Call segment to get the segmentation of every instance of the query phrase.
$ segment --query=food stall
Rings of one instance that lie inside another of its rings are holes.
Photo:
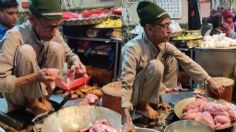
[[[190,132],[201,131],[205,131],[209,132],[214,131],[220,131],[229,132],[234,131],[234,116],[236,109],[234,102],[232,102],[234,88],[235,74],[235,59],[236,49],[234,43],[235,40],[229,39],[224,36],[214,37],[215,40],[201,36],[201,32],[200,29],[194,30],[189,30],[189,25],[195,25],[189,22],[187,16],[193,12],[188,12],[188,8],[183,8],[181,13],[177,10],[174,16],[170,15],[171,19],[180,25],[183,30],[180,30],[171,34],[170,42],[200,65],[219,83],[224,86],[227,92],[219,99],[212,99],[214,98],[208,90],[208,84],[204,82],[198,83],[192,81],[186,73],[181,68],[180,70],[178,79],[184,88],[188,88],[188,91],[176,91],[169,93],[162,94],[162,99],[169,103],[172,109],[164,110],[161,107],[157,109],[160,115],[159,120],[155,121],[148,119],[136,112],[131,112],[131,116],[135,125],[141,127],[150,128],[154,131],[164,131],[168,132],[179,131],[183,132],[186,131]],[[126,21],[124,29],[127,38],[123,38],[126,42],[143,32],[142,28],[139,24],[139,19],[136,12],[137,4],[135,1],[125,1],[128,3],[124,7],[124,21]],[[160,1],[156,0],[155,2],[171,13],[172,6],[177,6],[181,9],[183,7],[189,7],[187,0],[182,0],[182,6],[178,6],[178,0],[175,4],[165,1]],[[209,4],[209,1],[204,1],[198,1],[205,6]],[[224,111],[225,117],[216,111]],[[227,120],[227,122],[222,123],[222,118],[219,119],[219,116]],[[201,11],[206,10],[202,8]],[[202,13],[206,15],[206,12]],[[214,47],[213,43],[216,44]],[[178,13],[182,15],[179,16]],[[222,99],[227,101],[220,100]]]
[[[84,1],[62,1],[62,6],[64,7],[63,18],[63,22],[60,30],[65,40],[73,51],[74,53],[78,54],[81,60],[86,67],[89,78],[82,77],[75,80],[75,74],[65,65],[63,73],[64,79],[59,81],[61,87],[56,87],[51,96],[50,95],[50,100],[54,108],[52,111],[36,116],[24,110],[19,110],[7,113],[6,114],[4,98],[0,100],[4,102],[4,105],[0,103],[1,108],[0,117],[0,128],[2,128],[6,131],[26,131],[45,132],[52,131],[56,132],[61,131],[98,131],[102,130],[117,131],[121,131],[121,109],[120,105],[121,99],[121,84],[117,80],[120,53],[122,32],[121,11],[120,3],[118,0],[106,1],[99,0],[95,4],[92,0]]]

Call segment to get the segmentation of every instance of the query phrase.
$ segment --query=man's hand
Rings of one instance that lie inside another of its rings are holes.
[[[40,70],[38,74],[38,81],[42,82],[48,87],[46,87],[48,92],[50,93],[55,89],[56,85],[55,81],[59,78],[61,77],[57,74],[59,74],[59,70],[54,68],[46,68],[41,70]]]
[[[84,76],[82,77],[88,77],[86,69],[86,67],[78,61],[75,61],[71,67],[72,68],[76,69],[75,70],[75,76],[78,77]]]
[[[43,82],[54,81],[58,78],[59,74],[58,76],[59,72],[59,70],[54,68],[45,68],[41,70],[38,72],[38,79],[37,77],[38,81]]]
[[[123,108],[122,115],[122,123],[124,124],[123,131],[121,132],[136,132],[135,128],[130,115],[128,108]]]
[[[216,96],[219,98],[223,93],[225,89],[224,88],[222,85],[215,81],[211,78],[209,78],[208,80],[207,78],[208,86],[209,90]]]

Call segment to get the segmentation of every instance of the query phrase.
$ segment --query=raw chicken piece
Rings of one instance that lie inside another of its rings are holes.
[[[89,132],[120,132],[114,128],[104,119],[102,120],[94,122],[96,123],[91,127],[90,126]]]
[[[80,105],[89,105],[89,100],[87,98],[83,98],[83,100],[82,98],[79,104]]]
[[[225,116],[219,115],[218,115],[214,117],[214,120],[216,124],[220,123],[221,124],[231,123],[230,118]]]
[[[93,104],[97,101],[95,100],[98,100],[98,96],[97,96],[93,94],[89,94],[91,93],[87,94],[83,99],[82,98],[79,104],[82,105],[86,105]]]
[[[229,115],[232,122],[235,121],[236,121],[236,111],[232,109],[228,110]]]
[[[218,123],[215,125],[215,129],[220,129],[227,128],[231,126],[231,123],[222,124]]]
[[[227,107],[221,104],[218,104],[213,102],[209,102],[204,108],[204,111],[206,111],[213,115],[214,116],[220,115],[229,116],[229,114],[227,112]]]
[[[46,71],[47,76],[48,75],[55,76],[59,74],[59,70],[54,68],[48,68]],[[56,85],[55,81],[51,81],[50,83],[49,81],[50,88],[53,89],[57,86]]]
[[[185,107],[184,111],[187,111],[191,109],[195,109],[198,108],[199,109],[201,104],[207,103],[205,102],[207,101],[199,98],[198,97],[195,101],[189,104]]]
[[[67,74],[66,83],[69,84],[75,79],[75,67],[73,64],[72,66],[67,72]]]
[[[194,120],[199,116],[201,115],[201,112],[188,112],[190,111],[183,113],[181,117],[181,119],[190,120]]]
[[[207,99],[201,96],[198,96],[195,101],[187,105],[186,106],[183,111],[183,113],[181,117],[183,119],[193,120],[205,123],[212,127],[216,129],[222,129],[231,126],[231,122],[232,122],[236,121],[236,112],[234,108],[230,103],[224,102],[222,103],[210,102],[209,103]]]
[[[215,126],[214,120],[212,116],[209,112],[204,112],[199,115],[201,116],[197,116],[195,119],[195,121],[198,121],[206,124],[212,127],[213,129]]]
[[[93,94],[89,94],[91,93],[88,94],[84,97],[87,98],[89,101],[89,103],[95,103],[96,101],[97,99],[98,101],[98,96],[97,96]]]

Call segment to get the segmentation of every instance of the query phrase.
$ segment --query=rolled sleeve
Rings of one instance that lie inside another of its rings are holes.
[[[136,47],[129,46],[125,46],[122,50],[122,64],[121,75],[122,89],[122,108],[128,108],[129,110],[133,110],[133,106],[131,102],[131,98],[133,90],[133,85],[135,78],[136,74],[136,70],[137,62],[139,54],[135,48]]]
[[[173,55],[178,61],[178,62],[184,70],[184,71],[188,73],[193,80],[199,82],[203,81],[209,77],[208,73],[198,64],[189,57],[183,53],[174,46],[172,44],[166,43],[166,49],[164,49],[168,52],[166,53]]]

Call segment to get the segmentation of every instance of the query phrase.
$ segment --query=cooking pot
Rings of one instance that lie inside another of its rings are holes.
[[[44,132],[75,132],[85,128],[87,128],[96,121],[99,120],[106,119],[110,125],[111,124],[115,129],[119,130],[122,129],[121,120],[121,115],[118,113],[109,109],[103,107],[91,106],[74,106],[72,107],[68,107],[60,110],[48,116],[43,123],[41,131]]]
[[[164,132],[214,132],[214,129],[209,126],[199,122],[188,120],[181,120],[174,122],[169,125],[165,128]]]

